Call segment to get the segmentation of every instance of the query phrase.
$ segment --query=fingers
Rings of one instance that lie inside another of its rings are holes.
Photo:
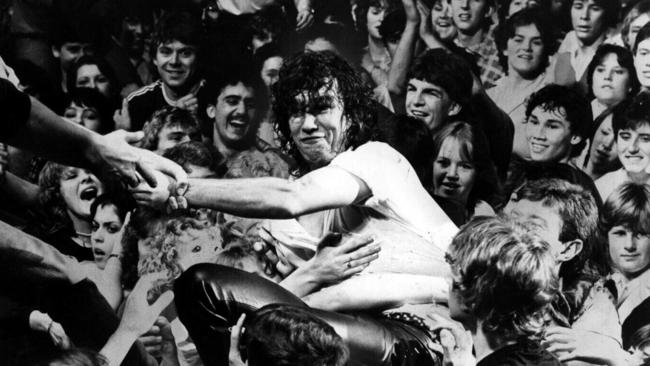
[[[344,241],[343,244],[339,247],[340,253],[350,253],[360,249],[369,244],[374,242],[374,238],[372,236],[360,235],[346,235],[343,237]]]
[[[313,10],[309,9],[307,9],[299,11],[296,20],[296,30],[301,30],[306,28],[312,24],[313,20]]]
[[[167,175],[172,177],[175,181],[175,190],[177,195],[184,195],[189,186],[187,174],[183,168],[179,165],[170,160],[151,153],[153,156],[150,157],[154,160],[153,168]]]
[[[142,162],[142,160],[137,160],[136,167],[137,171],[149,185],[153,188],[157,187],[158,182],[155,176],[155,171],[152,167],[147,164]]]
[[[162,272],[155,273],[151,273],[141,276],[134,287],[132,293],[144,294],[146,296],[147,291],[152,288],[155,281],[161,280],[166,278],[166,274]]]
[[[320,250],[326,247],[335,247],[340,243],[342,238],[342,234],[340,233],[332,232],[328,232],[321,240],[317,246],[317,250]]]
[[[246,314],[242,313],[239,318],[236,324],[232,328],[230,334],[230,350],[229,354],[231,359],[241,360],[241,356],[239,352],[239,346],[240,338],[246,316]]]

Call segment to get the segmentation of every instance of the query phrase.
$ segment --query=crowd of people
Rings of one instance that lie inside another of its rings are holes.
[[[650,364],[650,0],[119,0],[0,0],[0,101],[5,111],[0,132],[0,365],[93,366],[229,366],[584,365],[637,366]]]

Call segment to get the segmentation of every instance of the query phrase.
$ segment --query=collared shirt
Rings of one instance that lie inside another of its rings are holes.
[[[650,297],[650,270],[646,270],[643,274],[628,282],[620,272],[616,272],[610,276],[616,286],[618,294],[617,299],[617,306],[620,323],[622,324],[634,309],[645,300]]]
[[[481,73],[480,78],[486,90],[487,89],[495,86],[497,80],[504,76],[504,72],[499,62],[498,53],[498,49],[494,40],[494,33],[493,28],[489,31],[484,33],[483,37],[479,43],[475,45],[467,47],[462,44],[458,37],[454,41],[458,46],[463,48],[475,56],[478,67],[479,66]]]
[[[557,54],[565,53],[569,53],[571,67],[572,67],[575,74],[575,80],[577,81],[581,80],[598,47],[602,44],[611,43],[610,38],[611,32],[606,32],[602,34],[600,38],[596,40],[593,44],[587,47],[583,47],[578,39],[575,31],[570,31],[565,37],[558,50]]]

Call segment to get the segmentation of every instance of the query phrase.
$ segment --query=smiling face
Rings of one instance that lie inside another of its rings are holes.
[[[452,14],[452,10],[451,6],[447,0],[437,0],[434,4],[431,10],[431,22],[434,31],[442,41],[450,41],[454,39],[457,33],[457,30],[454,24]]]
[[[166,124],[160,131],[158,134],[158,143],[156,148],[154,151],[156,154],[161,155],[165,153],[165,151],[181,143],[194,140],[195,141],[201,140],[199,134],[196,129],[184,127],[178,124],[172,125]]]
[[[99,132],[102,124],[98,111],[94,108],[83,106],[78,105],[74,102],[71,103],[64,112],[63,117],[64,118],[74,123],[79,124],[95,132]]]
[[[646,170],[650,164],[650,124],[643,124],[635,129],[622,129],[618,131],[617,142],[618,157],[627,173],[630,174],[636,174],[647,175]]]
[[[407,92],[405,102],[407,115],[423,121],[430,129],[434,129],[442,124],[447,118],[452,110],[456,106],[444,89],[434,84],[417,79],[410,79],[407,85]]]
[[[571,17],[573,28],[579,41],[584,45],[591,45],[603,34],[606,29],[605,22],[605,11],[603,7],[599,5],[593,0],[574,0],[571,9]]]
[[[108,98],[111,98],[110,91],[110,83],[107,77],[103,74],[102,74],[97,65],[89,64],[80,66],[77,72],[75,84],[77,87],[81,87],[90,88],[98,90],[101,94]]]
[[[566,114],[563,108],[548,111],[538,105],[531,113],[526,124],[525,130],[530,150],[531,160],[541,162],[567,162],[570,156],[572,146],[578,144],[581,140],[580,136],[573,135],[570,128],[571,124],[566,119]]]
[[[240,143],[254,133],[256,128],[255,118],[256,116],[256,108],[254,100],[254,93],[253,88],[245,85],[241,82],[234,85],[229,85],[224,88],[217,98],[216,104],[208,107],[207,112],[208,116],[213,119],[214,130],[213,135],[215,143],[221,143],[228,147]]]
[[[637,74],[638,79],[641,85],[646,89],[650,89],[650,37],[640,42],[637,48],[634,58],[634,63]]]
[[[629,48],[633,47],[636,41],[636,38],[641,28],[649,22],[650,22],[650,15],[647,13],[643,13],[636,18],[630,23],[628,32],[627,37],[627,43],[629,44]]]
[[[309,166],[313,169],[327,165],[339,153],[343,150],[344,135],[347,129],[348,124],[344,114],[343,102],[338,93],[337,83],[333,82],[329,88],[326,86],[320,89],[315,100],[311,100],[306,92],[296,95],[297,104],[301,106],[295,114],[290,117],[289,124],[292,139],[298,150]]]
[[[488,4],[488,0],[451,0],[451,4],[454,24],[459,31],[464,34],[472,35],[479,31],[483,25],[485,20],[491,16],[492,9]]]
[[[369,37],[379,40],[382,39],[378,29],[382,22],[386,11],[386,7],[380,6],[369,6],[366,16],[366,22],[367,30]]]
[[[608,232],[609,253],[615,268],[617,268],[627,279],[633,279],[642,273],[650,267],[650,235],[643,233],[635,233],[627,227],[623,225],[618,225],[611,228]]]
[[[117,209],[114,204],[106,204],[98,207],[92,222],[91,241],[94,259],[99,268],[103,269],[105,266],[110,254],[113,253],[113,247],[121,245],[122,235],[121,230],[123,223],[118,214]]]
[[[88,171],[84,169],[73,167],[65,167],[59,180],[60,185],[59,188],[61,195],[67,208],[68,214],[87,219],[90,215],[90,208],[96,197],[104,192],[103,184],[92,174]]]
[[[596,167],[601,167],[605,169],[614,165],[618,158],[616,146],[616,139],[613,131],[611,118],[605,118],[595,133],[590,149],[590,156],[589,158],[592,164]]]
[[[508,39],[506,49],[504,52],[508,58],[509,72],[513,71],[525,77],[533,75],[539,71],[544,53],[544,46],[541,34],[538,29],[533,23],[528,25],[520,26],[515,29],[514,36]]]
[[[476,178],[476,169],[472,161],[462,156],[460,142],[455,137],[448,137],[442,144],[439,152],[434,162],[433,170],[434,188],[434,193],[439,196],[451,199],[466,205],[468,200],[469,195],[474,185]]]
[[[612,106],[623,100],[627,95],[630,89],[630,74],[628,70],[620,65],[616,54],[610,53],[605,56],[600,64],[594,69],[592,87],[594,95],[599,102],[607,106]]]
[[[196,71],[197,65],[197,60],[196,47],[185,44],[179,41],[173,41],[158,45],[155,57],[153,61],[164,84],[170,89],[175,90],[188,87]]]

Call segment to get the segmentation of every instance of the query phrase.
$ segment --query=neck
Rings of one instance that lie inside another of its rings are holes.
[[[373,59],[374,59],[383,57],[386,49],[382,41],[374,38],[369,35],[368,38],[368,50],[372,60]]]
[[[215,127],[213,130],[213,146],[220,152],[223,157],[223,161],[227,160],[236,153],[247,149],[251,147],[253,143],[250,138],[245,138],[239,142],[235,144],[231,143],[226,143],[216,129]]]
[[[515,71],[510,68],[508,73],[508,77],[511,81],[514,88],[518,88],[523,87],[528,85],[532,82],[535,81],[540,74],[539,73],[535,74],[531,73],[530,75],[523,75]]]
[[[483,38],[485,32],[483,29],[479,29],[479,30],[472,34],[464,33],[460,31],[458,32],[457,36],[461,44],[465,47],[472,47],[480,44]]]
[[[72,222],[75,232],[83,234],[87,234],[90,235],[91,231],[91,223],[86,219],[80,217],[73,213],[69,211],[68,210],[68,215],[70,218]]]
[[[485,358],[499,349],[504,347],[508,345],[516,343],[514,340],[502,339],[495,340],[494,337],[490,337],[484,333],[482,323],[481,321],[478,321],[476,325],[476,329],[472,330],[472,335],[476,357],[477,364],[478,363]]]
[[[605,35],[605,32],[598,37],[594,39],[590,42],[586,43],[582,40],[578,39],[578,43],[581,51],[586,51],[592,48],[597,48],[604,39]]]
[[[646,173],[647,172],[632,173],[628,172],[627,174],[631,181],[637,183],[648,183],[650,180],[650,174]]]
[[[171,88],[167,85],[164,83],[162,83],[163,89],[164,87],[165,94],[168,98],[174,101],[175,101],[186,95],[188,90],[189,90],[189,87],[185,87],[177,89],[176,90]]]

